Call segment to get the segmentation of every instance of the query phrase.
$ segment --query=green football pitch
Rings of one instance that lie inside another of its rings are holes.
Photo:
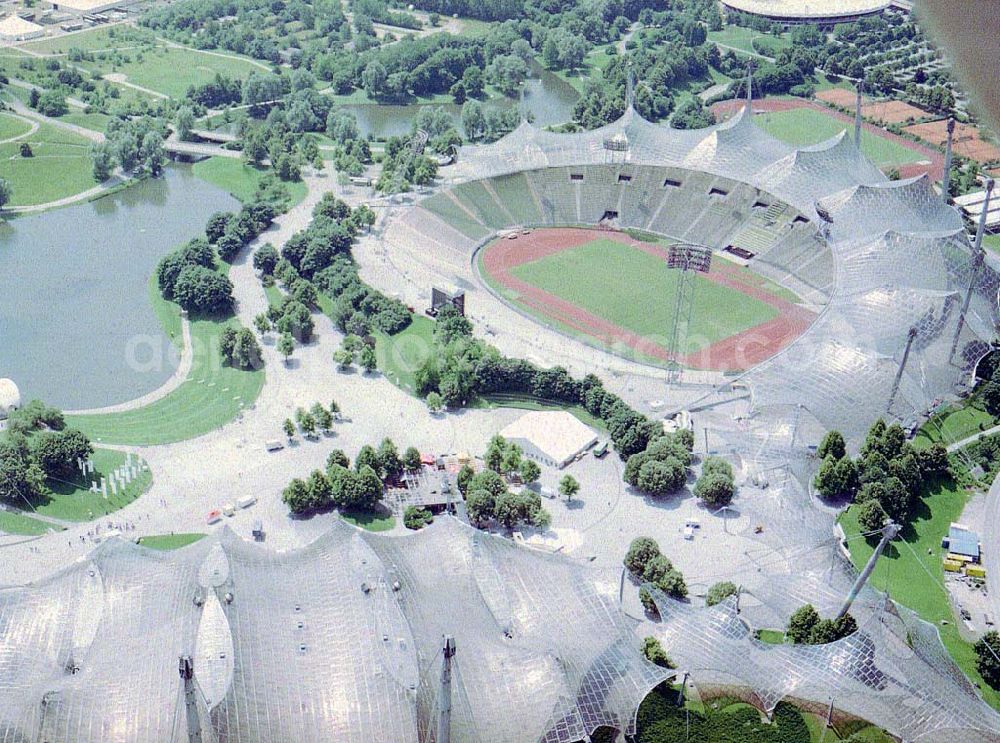
[[[642,337],[669,351],[669,337],[675,305],[678,273],[668,268],[662,258],[613,240],[599,238],[585,244],[513,267],[510,272],[514,277],[567,301],[608,322]],[[691,321],[682,353],[691,353],[777,317],[778,311],[764,302],[695,274]]]

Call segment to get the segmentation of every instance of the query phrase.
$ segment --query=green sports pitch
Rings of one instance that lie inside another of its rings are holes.
[[[586,243],[508,269],[514,277],[570,303],[603,320],[670,351],[668,339],[672,325],[678,279],[678,272],[668,269],[663,258],[611,239],[598,238]],[[779,312],[763,301],[695,274],[691,321],[684,347],[678,350],[686,355],[773,319]]]

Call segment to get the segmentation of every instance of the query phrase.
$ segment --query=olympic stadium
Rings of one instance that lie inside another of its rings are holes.
[[[500,349],[517,348],[540,332],[572,370],[609,369],[663,395],[666,368],[600,342],[594,327],[571,333],[544,308],[529,308],[491,283],[483,268],[492,246],[509,246],[544,229],[626,230],[711,249],[716,261],[732,260],[793,305],[799,325],[743,355],[746,365],[691,364],[670,387],[670,402],[713,421],[713,449],[738,459],[749,483],[739,491],[742,536],[791,568],[760,560],[742,577],[746,592],[715,607],[699,608],[656,594],[661,621],[654,623],[623,601],[627,580],[621,572],[523,547],[446,518],[407,537],[378,536],[341,524],[306,548],[278,553],[222,532],[173,553],[158,553],[114,539],[45,581],[0,592],[0,742],[45,741],[443,741],[438,721],[447,714],[451,741],[504,743],[584,741],[604,726],[629,736],[639,702],[657,683],[683,675],[707,695],[720,690],[770,714],[782,699],[844,719],[868,720],[905,741],[997,741],[1000,721],[949,657],[933,627],[869,588],[854,603],[858,632],[824,646],[770,646],[754,638],[754,628],[772,626],[807,601],[827,613],[841,603],[855,576],[831,531],[834,516],[809,495],[810,449],[824,430],[839,429],[855,447],[874,416],[883,415],[913,425],[941,400],[963,392],[996,327],[998,277],[991,260],[971,250],[959,214],[941,202],[927,176],[890,183],[844,133],[818,146],[794,150],[763,133],[746,111],[708,130],[679,131],[647,122],[630,109],[619,121],[592,132],[556,135],[526,123],[493,145],[463,148],[432,194],[390,207],[358,258],[366,280],[415,304],[438,284],[464,288]],[[644,660],[638,642],[647,634],[657,637],[680,668],[668,671]]]

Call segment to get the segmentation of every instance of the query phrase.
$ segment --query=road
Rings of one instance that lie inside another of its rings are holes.
[[[981,557],[982,563],[987,572],[987,584],[990,588],[987,597],[993,618],[1000,617],[1000,585],[997,580],[1000,575],[1000,474],[992,483],[987,495],[980,535],[981,539]]]

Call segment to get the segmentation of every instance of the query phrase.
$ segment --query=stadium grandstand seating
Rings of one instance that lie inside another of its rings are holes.
[[[448,192],[441,192],[430,197],[421,202],[421,207],[427,211],[438,216],[446,223],[465,236],[473,240],[480,240],[488,236],[491,232],[472,212]]]

